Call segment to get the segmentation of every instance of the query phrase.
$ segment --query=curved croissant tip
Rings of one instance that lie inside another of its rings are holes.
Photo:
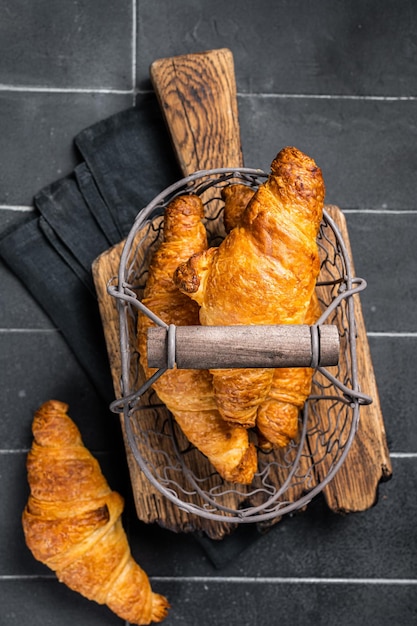
[[[49,400],[42,404],[35,413],[32,425],[33,436],[39,445],[50,445],[59,439],[61,441],[71,441],[75,443],[80,443],[81,436],[78,428],[68,415],[69,404],[56,400]]]
[[[168,601],[165,597],[159,594],[153,593],[152,598],[153,602],[152,607],[152,615],[151,619],[155,622],[161,622],[167,617],[169,610],[171,606]]]
[[[172,199],[166,208],[169,212],[186,213],[184,214],[194,213],[198,215],[204,214],[204,207],[203,203],[201,199],[197,194],[191,193],[188,194],[184,193]]]
[[[279,152],[273,161],[271,167],[271,168],[274,173],[275,168],[279,167],[284,164],[289,163],[293,165],[297,165],[302,168],[310,170],[314,169],[319,169],[314,159],[307,155],[297,148],[293,146],[286,146]]]
[[[50,413],[54,412],[59,413],[67,413],[69,408],[69,404],[58,400],[52,399],[45,402],[39,407],[38,412],[44,412],[46,411]]]
[[[270,180],[272,179],[284,181],[285,188],[294,189],[297,194],[306,198],[314,196],[322,202],[324,200],[325,188],[322,171],[313,159],[298,149],[292,146],[287,146],[278,153],[271,165],[271,173]]]

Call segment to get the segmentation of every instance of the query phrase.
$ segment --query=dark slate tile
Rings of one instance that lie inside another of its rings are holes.
[[[2,606],[2,614],[3,624],[9,626],[25,625],[29,623],[33,626],[73,626],[73,624],[81,624],[85,626],[124,626],[125,622],[117,617],[106,607],[88,600],[54,579],[19,579],[1,581],[0,588],[0,595]]]
[[[14,207],[12,210],[1,206],[0,211],[0,238],[10,230],[13,230],[27,221],[30,221],[33,217],[34,213],[32,208],[28,207]]]
[[[132,553],[137,561],[147,572],[149,576],[188,576],[205,575],[212,576],[218,574],[207,555],[192,533],[177,533],[163,528],[157,524],[146,524],[136,518],[131,502],[127,503],[129,514],[126,524],[126,530],[128,534]],[[217,549],[221,549],[221,541]]]
[[[210,607],[211,623],[241,624],[243,617],[250,616],[250,623],[257,623],[259,608],[252,597],[267,594],[269,599],[263,611],[277,611],[286,597],[291,604],[281,613],[286,616],[291,606],[303,605],[302,612],[292,611],[290,624],[300,624],[308,612],[312,623],[334,623],[319,620],[332,619],[332,609],[339,615],[342,624],[360,623],[360,615],[371,617],[371,604],[388,597],[387,608],[399,597],[402,601],[394,607],[400,624],[405,624],[417,609],[413,587],[400,581],[415,578],[414,548],[416,540],[413,505],[409,495],[415,482],[417,469],[414,460],[402,459],[394,462],[394,480],[384,486],[384,494],[378,505],[367,512],[344,517],[330,514],[319,500],[311,505],[308,512],[285,519],[238,558],[235,562],[219,573],[201,560],[195,561],[196,551],[186,549],[180,537],[176,562],[173,557],[173,549],[165,553],[159,547],[160,532],[155,532],[151,542],[149,533],[142,538],[149,554],[153,551],[153,559],[147,558],[145,549],[139,561],[152,578],[154,588],[168,596],[173,606],[170,619],[174,623],[194,624],[197,605],[203,614]],[[46,584],[39,597],[43,605],[53,583],[49,570],[35,561],[25,545],[19,520],[27,495],[23,454],[0,456],[2,483],[2,495],[9,503],[0,513],[1,542],[0,549],[2,573],[7,576],[45,576],[48,580],[29,582]],[[48,615],[53,616],[66,605],[65,597],[48,604]],[[215,594],[225,614],[212,607],[211,592]],[[74,610],[88,605],[75,595],[72,601]],[[387,624],[377,610],[374,625]],[[233,603],[220,601],[223,592],[230,598],[232,588]],[[264,620],[271,624],[272,614],[264,613]],[[363,579],[363,584],[349,583],[349,579]],[[354,610],[349,600],[350,594],[355,594]],[[398,584],[386,584],[391,579],[397,580]],[[402,516],[393,516],[393,511],[400,511]],[[374,580],[371,585],[366,582],[367,577]],[[3,580],[0,589],[6,590]]]
[[[417,336],[392,337],[388,336],[370,336],[369,340],[384,420],[389,448],[391,452],[410,453],[417,453],[417,435],[415,425],[415,373],[417,369]]]
[[[53,325],[48,317],[40,308],[31,297],[25,287],[7,267],[1,260],[0,262],[0,283],[2,286],[3,293],[7,293],[7,298],[0,299],[0,316],[2,328],[17,328],[52,329]]]
[[[21,575],[51,575],[50,571],[35,560],[26,546],[21,521],[21,516],[29,494],[25,467],[26,453],[16,452],[15,454],[7,453],[0,454],[1,481],[0,486],[0,491],[3,502],[7,502],[7,507],[3,506],[0,510],[0,526],[1,530],[0,551],[0,576]]]
[[[172,605],[168,618],[162,623],[167,626],[177,624],[188,626],[216,624],[216,626],[247,626],[251,624],[279,624],[283,626],[326,626],[336,623],[341,626],[391,626],[397,624],[412,626],[415,622],[417,613],[415,587],[411,584],[391,586],[380,584],[363,585],[343,583],[330,584],[313,582],[297,583],[287,583],[278,579],[274,581],[223,581],[152,581],[155,591],[166,594]],[[123,623],[106,608],[89,601],[56,582],[47,580],[5,580],[0,586],[2,613],[10,626],[25,624],[29,614],[33,626],[48,624],[67,626],[74,623],[81,623],[86,626],[109,626]]]
[[[6,297],[0,298],[0,326],[2,329],[19,328],[53,328],[51,321],[35,302],[25,287],[9,269],[0,259],[0,283],[2,286],[2,291]],[[23,225],[27,221],[31,220],[34,216],[33,211],[29,210],[16,210],[0,209],[0,238],[8,232]]]
[[[1,0],[0,5],[2,16],[0,24],[0,75],[2,84],[31,87],[132,89],[132,1],[120,0],[116,3],[111,0],[93,0],[87,3],[63,3],[58,0],[42,0],[34,7],[30,0]]]
[[[417,271],[417,260],[415,244],[417,236],[417,210],[415,213],[399,214],[347,213],[346,215],[356,274],[366,279],[367,286],[360,296],[368,331],[397,332],[417,332],[417,325],[415,279]]]
[[[331,512],[320,495],[309,505],[306,512],[299,512],[285,517],[267,533],[255,540],[248,540],[247,545],[221,568],[215,567],[202,547],[190,536],[185,536],[159,529],[157,525],[148,527],[130,520],[129,526],[132,550],[139,562],[143,563],[150,575],[159,576],[258,577],[308,578],[313,577],[390,579],[417,578],[417,563],[413,556],[417,548],[417,531],[414,523],[416,508],[412,495],[417,475],[416,458],[397,458],[393,457],[393,478],[379,487],[378,500],[374,507],[366,511],[343,516]],[[230,547],[220,542],[216,548],[220,562],[222,549],[230,554]]]
[[[260,576],[307,577],[415,579],[417,574],[417,562],[414,557],[417,547],[417,531],[415,523],[416,507],[413,496],[414,486],[417,476],[416,458],[393,458],[393,478],[380,486],[377,505],[366,511],[343,516],[330,512],[320,497],[311,503],[305,513],[299,513],[291,517],[286,517],[267,534],[249,548],[235,561],[222,570],[224,576]]]
[[[389,209],[415,209],[417,192],[417,154],[415,150],[417,135],[415,120],[417,113],[417,101],[371,101],[367,100],[270,98],[247,96],[238,100],[243,152],[247,166],[269,170],[270,163],[280,149],[287,145],[294,145],[314,158],[323,171],[327,191],[326,201],[344,208]]]
[[[247,93],[383,95],[415,95],[417,84],[415,69],[417,55],[414,42],[417,19],[417,8],[413,0],[402,2],[400,7],[392,0],[366,2],[345,0],[337,3],[327,0],[317,5],[306,0],[297,3],[273,2],[269,0],[232,2],[177,1],[173,12],[169,0],[163,0],[157,3],[147,0],[138,4],[138,84],[143,87],[148,84],[148,68],[153,59],[225,47],[230,48],[234,54],[238,91]]]
[[[172,608],[168,619],[163,622],[165,626],[176,624],[183,626],[194,626],[195,624],[223,626],[248,626],[252,624],[267,624],[285,626],[327,626],[336,624],[342,626],[391,626],[396,623],[405,626],[411,626],[415,624],[417,616],[417,602],[414,585],[410,584],[390,586],[385,584],[350,584],[345,582],[335,583],[284,581],[279,579],[264,581],[255,579],[232,581],[228,580],[208,581],[174,581],[161,584],[161,591],[166,594],[172,604]]]
[[[120,435],[119,417],[111,412],[97,394],[59,332],[55,330],[0,332],[0,370],[2,374],[0,384],[1,396],[3,400],[2,418],[0,422],[0,450],[27,448],[32,440],[30,428],[34,411],[44,402],[50,399],[55,399],[68,403],[70,408],[70,414],[79,426],[86,445],[95,450],[104,450],[113,449]]]
[[[3,91],[0,95],[0,135],[2,139],[0,150],[0,158],[2,165],[0,176],[0,204],[11,205],[31,205],[34,196],[42,187],[71,172],[79,158],[75,151],[73,140],[76,134],[92,124],[132,105],[131,95],[72,93],[25,93],[9,91]]]

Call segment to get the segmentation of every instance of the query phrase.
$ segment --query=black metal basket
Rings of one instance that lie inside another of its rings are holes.
[[[248,168],[232,169],[224,168],[198,172],[179,181],[158,195],[137,217],[127,238],[121,257],[117,284],[110,284],[107,291],[117,299],[119,311],[122,378],[121,382],[122,396],[111,405],[113,411],[122,413],[129,446],[139,466],[154,486],[171,501],[186,511],[214,520],[237,523],[266,522],[303,507],[328,484],[345,460],[357,429],[361,404],[367,404],[373,401],[360,390],[356,357],[356,342],[353,295],[366,287],[365,280],[353,276],[349,256],[339,229],[325,209],[318,239],[321,262],[317,291],[323,312],[316,325],[329,323],[337,326],[340,338],[340,356],[338,365],[330,368],[317,367],[313,380],[312,392],[300,416],[299,437],[284,449],[258,454],[258,470],[251,485],[237,485],[225,482],[214,470],[206,458],[188,442],[170,414],[152,389],[152,382],[168,368],[162,368],[150,379],[145,379],[136,346],[136,321],[151,255],[162,240],[164,209],[173,198],[184,193],[200,194],[205,206],[205,223],[211,245],[218,245],[225,235],[222,218],[223,206],[221,191],[223,186],[240,182],[256,189],[267,177],[266,173]],[[167,326],[156,317],[151,317],[158,325]]]

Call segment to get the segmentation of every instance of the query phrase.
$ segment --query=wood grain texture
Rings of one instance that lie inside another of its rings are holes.
[[[361,390],[372,398],[372,404],[361,406],[359,423],[357,432],[345,461],[332,480],[324,490],[324,494],[329,507],[334,511],[343,513],[364,511],[377,503],[378,487],[381,481],[388,480],[392,474],[392,466],[387,444],[385,427],[366,329],[359,295],[353,296],[357,339],[356,343],[358,374]],[[349,255],[353,274],[354,276],[354,264],[348,232],[345,218],[342,212],[335,206],[327,206],[326,208],[340,230]],[[325,462],[322,467],[326,472]]]
[[[218,167],[238,167],[243,165],[241,150],[232,55],[229,50],[222,50],[155,61],[151,68],[151,76],[172,137],[174,146],[184,176],[197,170]],[[373,404],[361,408],[359,428],[345,463],[325,489],[325,496],[330,508],[337,512],[362,511],[375,504],[379,482],[390,477],[392,470],[386,443],[385,431],[359,297],[355,296],[355,307],[358,341],[358,375],[363,391],[373,397]],[[183,511],[154,488],[139,468],[130,450],[122,421],[132,485],[138,518],[146,522],[157,522],[177,532],[203,531],[212,538],[220,539],[231,532],[235,526],[212,521]],[[112,371],[116,398],[121,394],[120,380],[121,372],[117,309],[115,301],[107,292],[107,284],[117,273],[123,242],[95,259],[93,272]],[[287,494],[289,501],[294,501],[322,480],[327,471],[326,458],[312,468],[310,457],[316,443],[312,434],[306,442],[300,459],[299,474],[309,476],[308,485],[302,480],[295,482]],[[284,465],[288,462],[283,451],[272,452],[276,461],[275,479],[279,485],[285,482],[288,472]],[[339,228],[351,257],[349,237],[343,215],[337,207],[327,207]],[[210,471],[202,455],[192,453],[187,456],[190,464],[200,468],[203,474]],[[233,510],[244,504],[244,495],[238,497],[232,494],[227,503]],[[141,418],[145,424],[155,419],[151,411],[149,415],[145,412]],[[253,507],[261,501],[256,493],[249,503]],[[322,418],[337,421],[337,416],[325,413]],[[139,380],[136,368],[131,374],[132,381]],[[164,406],[157,409],[164,420]],[[277,522],[278,518],[264,525]]]
[[[239,167],[243,165],[238,116],[233,56],[227,48],[194,54],[186,55],[157,60],[152,63],[150,70],[151,79],[170,132],[175,152],[184,175],[188,175],[196,171],[221,167]]]
[[[179,369],[205,369],[258,367],[262,368],[277,367],[310,367],[313,357],[313,347],[310,327],[306,325],[242,326],[181,326],[176,328],[175,337],[175,362]],[[337,365],[339,354],[339,334],[336,326],[322,325],[318,330],[320,338],[318,345],[318,363],[323,366]],[[168,354],[168,333],[163,327],[148,328],[148,337],[147,350],[149,367],[163,367],[167,364]]]

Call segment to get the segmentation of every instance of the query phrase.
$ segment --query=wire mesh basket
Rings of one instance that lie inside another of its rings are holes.
[[[224,481],[201,452],[189,443],[171,415],[152,389],[152,383],[167,370],[169,364],[147,380],[140,365],[136,344],[137,318],[151,256],[162,240],[164,209],[174,197],[186,193],[199,194],[205,207],[205,224],[211,246],[218,245],[224,237],[222,187],[239,182],[255,189],[268,177],[263,171],[246,168],[222,168],[198,172],[181,180],[167,188],[139,213],[126,240],[121,256],[118,277],[108,285],[108,292],[117,299],[120,327],[121,381],[122,395],[111,406],[112,410],[122,414],[128,444],[142,471],[159,492],[183,510],[216,521],[236,523],[267,522],[306,506],[310,500],[323,490],[344,462],[357,430],[360,406],[373,401],[360,390],[356,353],[356,336],[353,295],[366,287],[365,280],[353,276],[349,255],[339,229],[325,209],[318,239],[321,267],[316,289],[323,312],[316,324],[332,324],[337,326],[340,339],[339,365],[326,368],[319,366],[315,369],[311,394],[300,414],[299,436],[285,448],[268,452],[258,451],[258,469],[251,485],[237,485]],[[153,321],[162,326],[167,326],[156,317]]]

